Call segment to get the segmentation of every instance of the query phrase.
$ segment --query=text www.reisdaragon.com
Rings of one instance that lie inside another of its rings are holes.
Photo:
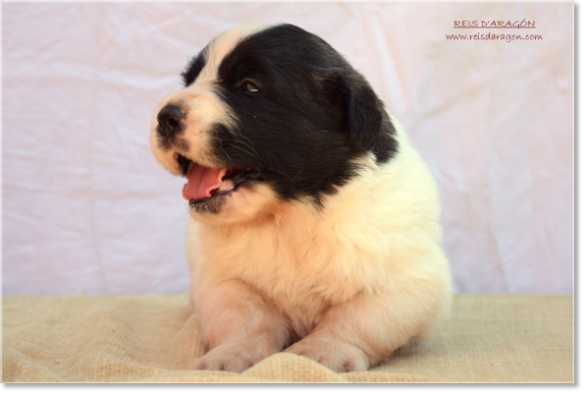
[[[538,34],[506,34],[484,33],[475,33],[473,34],[446,34],[446,39],[449,40],[472,41],[483,41],[487,40],[494,41],[503,41],[507,42],[520,41],[536,41],[543,40],[542,36]]]

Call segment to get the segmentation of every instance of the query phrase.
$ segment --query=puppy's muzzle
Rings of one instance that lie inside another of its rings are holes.
[[[157,129],[160,136],[166,139],[171,140],[178,134],[182,131],[182,125],[181,120],[183,116],[182,112],[180,108],[174,105],[169,104],[160,110],[157,116],[157,120],[159,125]]]

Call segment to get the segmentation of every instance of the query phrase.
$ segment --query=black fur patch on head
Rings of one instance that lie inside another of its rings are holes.
[[[237,119],[237,126],[233,129],[219,123],[211,130],[214,154],[229,167],[251,167],[261,172],[258,180],[271,184],[280,198],[289,200],[311,195],[319,206],[323,195],[332,194],[357,174],[359,168],[356,160],[371,150],[380,164],[389,160],[397,150],[397,144],[393,137],[394,129],[383,105],[362,75],[353,69],[344,58],[320,38],[293,25],[280,25],[243,38],[219,65],[216,92]]]
[[[205,66],[207,62],[207,57],[208,47],[206,47],[196,56],[191,59],[184,71],[181,75],[183,79],[184,86],[186,87],[192,84],[197,78],[202,70]]]

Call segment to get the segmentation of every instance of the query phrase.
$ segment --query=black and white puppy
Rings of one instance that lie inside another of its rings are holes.
[[[208,353],[195,361],[195,369],[242,371],[276,352],[284,351],[307,357],[336,371],[367,370],[413,338],[423,338],[450,312],[451,282],[448,264],[441,247],[440,209],[435,181],[397,122],[387,112],[368,82],[337,52],[322,39],[295,26],[284,24],[265,26],[239,26],[214,38],[188,65],[183,74],[184,88],[165,97],[155,112],[150,142],[157,160],[172,173],[188,178],[182,193],[191,214],[187,244],[192,279],[191,300],[201,322],[201,331]]]

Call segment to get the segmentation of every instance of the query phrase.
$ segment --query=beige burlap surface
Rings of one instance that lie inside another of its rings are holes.
[[[338,374],[306,358],[284,353],[273,355],[241,374],[190,370],[194,359],[202,355],[204,350],[199,338],[197,317],[191,314],[186,295],[99,296],[75,295],[56,297],[18,295],[3,297],[3,346],[2,369],[4,382],[340,382],[573,382],[573,297],[554,295],[476,295],[460,294],[455,296],[453,314],[450,324],[434,339],[398,350],[388,360],[368,371]]]

